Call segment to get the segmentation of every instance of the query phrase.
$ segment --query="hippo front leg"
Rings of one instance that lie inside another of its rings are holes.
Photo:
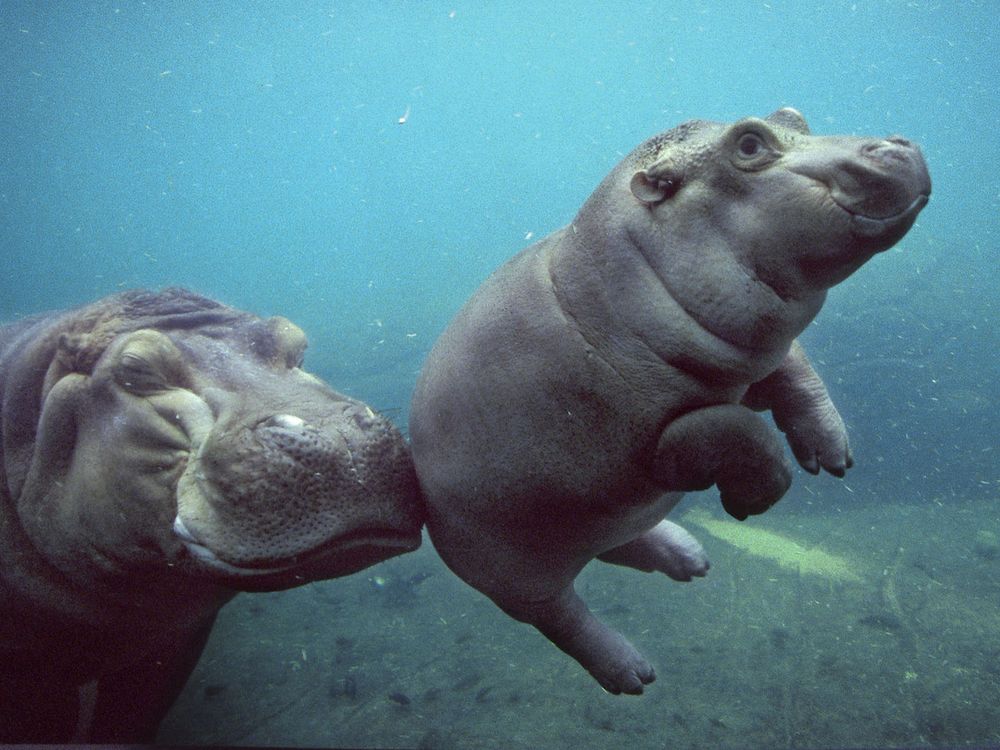
[[[779,368],[762,380],[752,385],[744,396],[743,404],[757,410],[770,409],[777,425],[786,435],[789,444],[800,465],[812,474],[818,474],[821,468],[838,477],[843,477],[847,468],[853,465],[846,428],[821,379],[810,364],[802,347],[795,341]]]
[[[718,486],[723,506],[728,513],[739,520],[745,520],[749,515],[762,513],[784,495],[791,483],[791,470],[778,435],[756,414],[745,406],[726,404],[702,408],[688,413],[672,421],[661,435],[656,448],[651,468],[653,479],[666,491],[689,491],[706,489],[714,484]]]

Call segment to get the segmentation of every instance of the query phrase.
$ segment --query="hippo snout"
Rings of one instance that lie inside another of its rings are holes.
[[[919,151],[912,142],[902,136],[892,135],[885,139],[866,143],[861,150],[864,155],[875,160],[897,160],[902,161],[909,157],[907,152]]]
[[[264,447],[287,454],[290,458],[305,466],[314,468],[318,471],[335,467],[338,455],[345,453],[348,449],[344,440],[336,430],[322,430],[307,423],[303,418],[290,414],[278,414],[261,421],[254,430],[255,439]]]
[[[928,202],[931,190],[930,176],[919,147],[901,136],[891,136],[886,139],[866,142],[861,149],[861,160],[850,162],[847,171],[855,164],[859,164],[855,173],[861,176],[858,193],[850,201],[840,204],[852,214],[852,231],[858,238],[871,238],[881,242],[895,243],[912,225],[919,213]]]
[[[175,534],[202,566],[210,566],[240,588],[271,588],[294,585],[296,580],[346,575],[383,559],[418,548],[424,512],[407,443],[393,424],[361,403],[344,400],[302,414],[283,412],[250,418],[226,420],[207,439],[180,483]]]
[[[909,229],[919,212],[927,203],[931,190],[930,176],[919,146],[902,136],[893,135],[885,138],[816,137],[811,147],[789,155],[788,169],[825,185],[833,202],[849,215],[851,234],[867,243],[883,247],[891,246]]]
[[[886,139],[863,142],[856,156],[850,155],[843,159],[834,175],[832,190],[834,199],[843,208],[861,219],[860,229],[867,228],[866,219],[882,222],[913,210],[915,202],[922,200],[919,207],[923,206],[930,192],[930,178],[919,148],[898,135]]]

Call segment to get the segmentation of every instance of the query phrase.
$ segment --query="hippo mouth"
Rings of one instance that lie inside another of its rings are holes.
[[[242,565],[233,564],[222,559],[194,536],[178,514],[173,523],[173,532],[199,566],[214,574],[233,581],[241,589],[261,590],[285,588],[299,585],[307,581],[348,575],[385,559],[413,551],[419,547],[421,542],[420,533],[410,533],[383,528],[359,529],[333,537],[310,549],[286,558],[262,560]]]
[[[857,212],[839,203],[837,205],[851,216],[851,232],[856,236],[866,238],[874,238],[897,232],[902,228],[909,228],[916,216],[928,203],[929,197],[925,194],[920,194],[903,210],[895,214],[884,217],[878,217],[868,216]]]

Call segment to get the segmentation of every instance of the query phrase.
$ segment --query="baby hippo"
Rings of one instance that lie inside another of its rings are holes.
[[[435,344],[416,386],[410,422],[413,457],[428,507],[431,541],[450,568],[513,617],[533,625],[582,665],[611,693],[640,693],[655,677],[653,668],[626,639],[597,619],[573,590],[576,575],[592,558],[684,579],[704,574],[708,565],[697,541],[665,517],[685,492],[717,485],[725,509],[739,520],[764,511],[784,494],[792,476],[777,434],[753,410],[770,409],[800,464],[814,474],[822,468],[840,477],[852,463],[844,424],[795,339],[820,310],[827,290],[904,236],[928,200],[931,182],[919,148],[902,138],[812,136],[801,114],[786,107],[763,119],[747,118],[733,124],[691,121],[640,144],[603,180],[570,224],[512,258],[482,285]]]

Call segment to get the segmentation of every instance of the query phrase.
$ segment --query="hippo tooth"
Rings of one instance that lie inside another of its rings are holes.
[[[173,525],[173,532],[185,542],[197,544],[197,541],[187,528],[180,517],[181,516],[176,516]]]
[[[185,546],[190,553],[196,558],[203,561],[218,562],[217,556],[210,550],[202,545],[195,543],[191,543],[185,542]]]
[[[176,516],[173,526],[174,532],[181,540],[187,550],[195,557],[200,560],[207,561],[218,561],[217,556],[209,549],[202,544],[198,542],[188,529],[179,516]]]

